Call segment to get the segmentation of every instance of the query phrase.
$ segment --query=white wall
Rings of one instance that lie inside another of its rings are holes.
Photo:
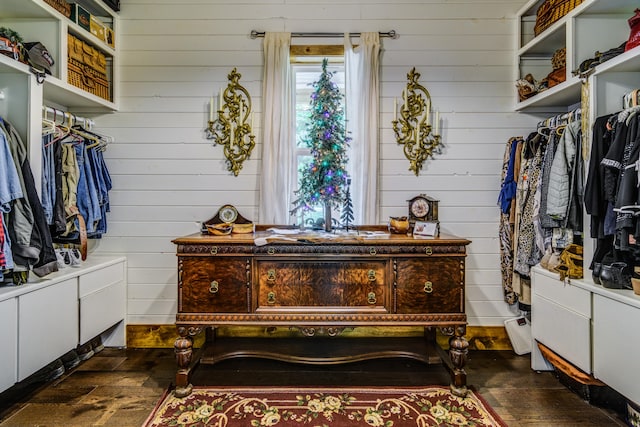
[[[504,147],[510,136],[527,134],[537,118],[514,112],[514,16],[525,0],[373,0],[121,0],[120,81],[120,112],[95,118],[101,130],[116,137],[105,154],[113,180],[108,232],[94,250],[128,256],[128,323],[173,324],[176,307],[176,259],[173,238],[199,231],[199,223],[211,217],[223,203],[236,205],[244,216],[257,221],[259,183],[262,53],[262,39],[250,39],[250,31],[398,31],[399,39],[383,39],[381,102],[380,218],[407,213],[407,199],[424,192],[439,199],[442,230],[471,239],[467,262],[467,310],[470,325],[500,325],[515,313],[503,302],[499,258],[497,200]],[[222,150],[204,138],[209,98],[216,95],[235,66],[242,75],[241,83],[250,91],[255,109],[258,145],[237,178],[226,171]],[[396,144],[391,126],[394,97],[399,97],[412,66],[422,75],[420,81],[431,93],[434,106],[442,111],[444,152],[427,162],[419,178],[409,171],[401,147]]]

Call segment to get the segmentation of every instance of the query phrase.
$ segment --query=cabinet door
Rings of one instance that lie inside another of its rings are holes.
[[[306,307],[310,306],[327,307],[380,307],[386,305],[385,274],[387,264],[385,260],[320,261],[304,260],[278,261],[262,260],[258,262],[258,277],[259,283],[258,298],[258,307]]]
[[[246,257],[191,257],[185,256],[179,258],[179,312],[204,313],[214,313],[223,312],[234,313],[249,312],[248,296],[250,279],[250,259]]]
[[[464,263],[463,258],[430,258],[425,258],[401,259],[396,260],[397,313],[407,314],[424,313],[464,313]]]
[[[17,379],[17,298],[10,298],[0,302],[0,324],[3,325],[0,329],[0,341],[2,344],[0,347],[0,360],[2,360],[2,366],[0,369],[0,392],[14,385]]]
[[[18,352],[19,358],[18,380],[21,381],[38,370],[78,345],[78,290],[77,279],[73,278],[20,296],[18,300],[19,326],[18,336],[19,342]]]
[[[640,352],[640,343],[636,329],[636,325],[640,324],[640,308],[617,301],[594,293],[593,300],[593,375],[632,401],[640,403],[640,360],[638,356]]]

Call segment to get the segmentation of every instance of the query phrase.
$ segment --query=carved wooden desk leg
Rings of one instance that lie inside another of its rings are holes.
[[[462,327],[456,327],[455,333],[456,334],[449,339],[449,354],[453,367],[451,374],[452,378],[451,390],[453,394],[464,398],[467,394],[467,384],[466,371],[463,369],[466,364],[468,356],[468,350],[469,344],[464,336],[466,329],[463,325]]]
[[[179,327],[178,332],[180,336],[175,340],[174,349],[178,367],[175,380],[176,384],[175,392],[175,396],[180,397],[188,396],[192,390],[192,386],[189,377],[192,363],[193,345],[193,336],[197,335],[201,330],[201,328],[187,327]]]

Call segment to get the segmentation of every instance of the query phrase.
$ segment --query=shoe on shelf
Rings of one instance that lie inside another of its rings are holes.
[[[72,248],[67,250],[70,259],[70,263],[71,267],[73,267],[77,268],[81,266],[82,262],[81,255],[79,250],[74,248]]]
[[[55,251],[56,257],[56,261],[58,269],[62,269],[67,267],[71,263],[70,259],[66,253],[66,249],[62,248],[56,248]]]

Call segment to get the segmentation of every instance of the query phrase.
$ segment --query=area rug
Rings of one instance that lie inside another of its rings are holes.
[[[176,398],[172,390],[166,391],[142,427],[197,426],[234,427],[291,426],[337,427],[374,426],[378,427],[441,426],[507,427],[505,423],[476,392],[470,391],[465,399],[453,395],[447,386],[432,386],[428,387],[381,388],[309,388],[195,387],[192,393],[184,398]]]

